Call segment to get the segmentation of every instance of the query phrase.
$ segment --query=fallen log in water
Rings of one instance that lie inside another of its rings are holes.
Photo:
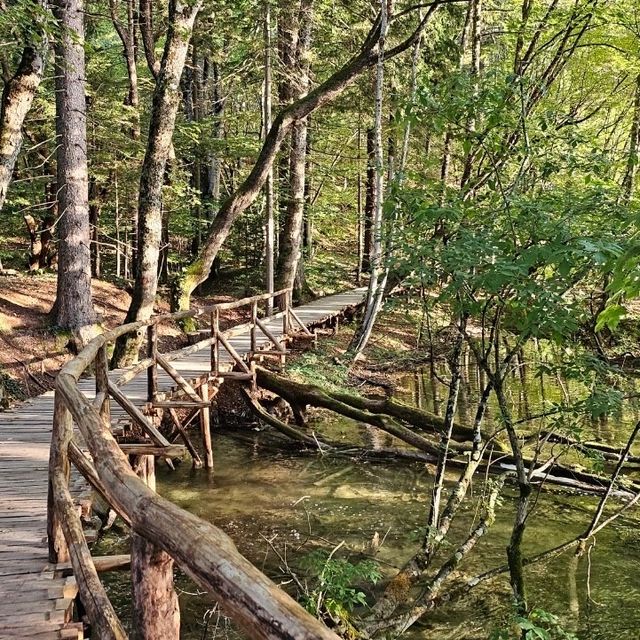
[[[256,367],[256,381],[259,386],[280,396],[293,405],[310,405],[331,410],[353,419],[383,429],[390,424],[388,417],[393,417],[409,424],[419,430],[431,433],[441,433],[444,427],[444,420],[436,415],[391,399],[377,400],[342,392],[334,392],[315,386],[293,381],[261,367]],[[455,423],[453,430],[453,438],[458,442],[472,441],[474,433],[471,428]]]
[[[361,457],[372,459],[386,459],[393,458],[432,463],[437,462],[440,450],[439,443],[417,434],[410,427],[417,428],[426,433],[440,434],[444,421],[437,416],[394,400],[381,400],[369,399],[343,392],[330,391],[319,387],[294,381],[258,366],[256,373],[258,386],[278,395],[297,407],[312,406],[329,410],[362,423],[371,425],[394,436],[417,451],[395,447],[367,449],[361,446],[353,446],[328,441],[321,435],[311,435],[286,423],[267,412],[250,394],[246,394],[247,401],[258,418],[266,422],[288,437],[305,446],[320,450],[330,455]],[[592,493],[603,493],[609,485],[609,478],[592,473],[578,466],[560,463],[557,458],[544,460],[525,456],[523,460],[533,483],[547,483]],[[514,469],[516,465],[515,457],[500,443],[494,440],[483,452],[483,461],[478,468],[479,472],[502,473]],[[453,454],[446,465],[451,469],[464,469],[468,461],[466,448],[458,443],[450,443]],[[458,440],[469,440],[473,432],[471,428],[455,423],[454,430]],[[628,496],[640,490],[640,483],[627,482],[615,493]],[[569,449],[574,448],[575,442],[559,442]],[[398,421],[406,422],[409,427],[402,424]]]

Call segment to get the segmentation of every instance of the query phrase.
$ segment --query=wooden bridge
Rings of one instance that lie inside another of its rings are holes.
[[[221,531],[155,494],[152,475],[140,473],[158,457],[169,460],[187,445],[197,466],[212,466],[209,410],[211,399],[225,378],[253,382],[253,364],[258,357],[286,357],[286,340],[297,332],[311,337],[309,328],[336,318],[363,301],[364,289],[327,297],[293,309],[288,290],[181,313],[154,317],[148,322],[127,324],[96,338],[59,372],[55,391],[36,398],[14,410],[0,414],[0,638],[83,638],[85,632],[74,608],[78,597],[96,638],[126,638],[126,634],[99,580],[98,571],[110,562],[91,557],[74,497],[76,487],[88,482],[131,527],[133,543],[131,560],[134,576],[134,605],[149,633],[162,617],[164,638],[178,617],[172,585],[173,560],[220,604],[229,616],[253,638],[337,638],[240,555],[230,539]],[[211,335],[194,345],[170,354],[158,353],[157,325],[196,316],[208,318]],[[110,344],[122,334],[147,332],[147,358],[132,368],[108,372],[107,357]],[[167,411],[186,445],[175,447],[157,430],[159,412]],[[222,332],[219,327],[221,312],[246,306],[251,321]],[[186,434],[187,423],[200,413],[203,461]],[[112,435],[123,431],[145,435],[137,444],[119,444]],[[154,600],[150,584],[170,583],[164,601]],[[281,304],[279,312],[265,317],[275,299]]]

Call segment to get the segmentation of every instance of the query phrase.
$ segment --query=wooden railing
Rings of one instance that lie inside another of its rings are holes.
[[[62,567],[69,561],[78,584],[79,595],[95,637],[119,639],[128,637],[99,578],[98,569],[111,563],[94,561],[90,553],[81,522],[69,489],[71,463],[132,529],[132,551],[130,561],[132,573],[135,636],[172,639],[179,637],[179,613],[173,585],[173,561],[218,603],[229,617],[251,638],[337,639],[336,635],[320,623],[241,555],[225,532],[156,494],[150,465],[156,456],[170,459],[180,449],[168,442],[150,418],[128,400],[119,386],[146,368],[149,406],[159,405],[156,366],[161,366],[173,379],[195,411],[208,408],[207,392],[199,392],[172,367],[169,358],[157,353],[158,324],[206,315],[210,318],[211,376],[201,388],[208,387],[208,381],[229,374],[220,368],[220,349],[227,349],[241,374],[252,375],[252,366],[237,354],[219,327],[220,312],[246,306],[251,309],[251,350],[257,350],[257,331],[263,331],[279,356],[287,351],[258,316],[258,303],[280,300],[284,333],[289,334],[292,322],[309,332],[290,307],[290,289],[196,310],[154,317],[148,321],[128,324],[94,338],[57,376],[49,472],[48,528],[50,561]],[[108,377],[108,347],[121,335],[147,330],[147,359],[114,383]],[[119,445],[111,432],[110,401],[118,402],[150,441],[136,445]],[[77,385],[82,374],[94,367],[97,392],[93,401],[89,400]],[[90,455],[86,455],[76,439],[75,424]]]

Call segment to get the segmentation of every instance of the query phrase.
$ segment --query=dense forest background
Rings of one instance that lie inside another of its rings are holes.
[[[21,293],[56,283],[45,331],[70,341],[64,345],[73,352],[113,319],[95,311],[96,296],[124,294],[125,322],[146,321],[158,311],[185,309],[204,298],[290,290],[297,302],[360,285],[368,289],[362,317],[339,354],[307,376],[336,387],[348,384],[349,365],[362,355],[388,300],[386,321],[411,326],[412,345],[442,388],[442,417],[327,390],[324,395],[263,372],[260,384],[269,391],[309,406],[360,408],[364,423],[385,430],[435,464],[420,547],[385,583],[360,619],[318,604],[314,613],[349,637],[353,631],[375,637],[404,632],[453,595],[458,598],[498,575],[507,574],[520,637],[567,637],[551,618],[536,618],[526,595],[525,567],[575,547],[580,549],[626,509],[604,518],[614,487],[636,503],[640,488],[622,479],[640,427],[620,429],[603,445],[593,425],[620,414],[637,392],[630,382],[639,362],[636,298],[640,292],[638,171],[640,159],[640,8],[635,0],[434,0],[430,1],[250,0],[110,0],[0,1],[1,62],[4,85],[0,115],[0,291],[12,305]],[[544,473],[560,484],[601,494],[586,530],[569,541],[525,559],[522,545]],[[490,528],[506,481],[513,487],[505,565],[453,585],[457,565]],[[492,467],[495,451],[508,460],[509,471],[484,484],[471,532],[449,529],[470,493],[474,473]],[[535,414],[509,386],[531,368],[536,379],[552,378],[562,392]],[[143,335],[122,335],[110,356],[113,367],[135,362]],[[457,423],[460,399],[470,367],[477,371],[477,395],[466,401],[465,424]],[[446,548],[453,531],[462,541],[451,556]],[[0,320],[15,329],[8,312]]]

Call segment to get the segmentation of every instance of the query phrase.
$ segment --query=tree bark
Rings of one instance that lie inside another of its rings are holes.
[[[376,70],[375,97],[374,150],[375,164],[375,201],[372,222],[372,241],[370,255],[370,277],[363,319],[356,331],[347,350],[356,358],[364,349],[371,335],[376,318],[382,306],[384,290],[386,286],[387,274],[383,272],[382,256],[383,238],[384,168],[382,133],[384,87],[384,71],[385,45],[387,32],[388,18],[387,12],[388,8],[387,0],[381,0],[381,27],[379,39],[378,60]]]
[[[367,161],[366,176],[365,199],[363,222],[363,245],[362,270],[366,272],[370,272],[371,266],[372,232],[373,226],[373,215],[376,199],[375,138],[373,127],[369,127],[366,132],[366,141]]]
[[[156,80],[161,71],[161,63],[156,59],[155,50],[155,39],[153,31],[153,4],[152,0],[140,0],[138,16],[139,18],[139,25],[145,56],[149,70]],[[171,13],[175,8],[175,0],[170,0],[169,5],[169,9],[170,15],[169,20],[171,26]]]
[[[133,120],[131,132],[132,139],[137,140],[140,136],[138,78],[137,74],[135,32],[135,15],[134,0],[126,0],[127,21],[126,26],[121,23],[119,15],[119,0],[109,0],[109,5],[111,17],[114,27],[123,45],[123,56],[127,69],[127,74],[129,86],[127,95],[123,103],[131,108]]]
[[[56,63],[56,133],[58,138],[57,161],[58,200],[60,218],[58,224],[58,264],[57,295],[52,314],[57,326],[74,331],[81,342],[85,342],[93,332],[96,319],[92,302],[90,262],[90,226],[89,222],[86,117],[84,39],[84,0],[57,0],[55,4],[55,14],[63,28],[55,45]]]
[[[43,37],[43,41],[39,47],[29,45],[24,48],[20,62],[15,74],[9,79],[5,81],[0,112],[0,212],[3,207],[17,158],[21,148],[23,140],[22,126],[25,118],[29,111],[36,93],[41,81],[44,67],[44,54],[47,48],[47,40]]]
[[[632,123],[629,144],[627,167],[622,186],[624,199],[628,201],[632,198],[634,193],[639,161],[640,163],[640,73],[636,78],[634,106]]]
[[[273,175],[273,168],[271,168],[267,176],[265,184],[265,216],[264,231],[265,241],[264,245],[265,263],[265,291],[272,294],[275,290],[274,284],[275,280],[275,221]],[[264,84],[263,107],[263,135],[265,139],[272,124],[272,80],[271,29],[271,0],[265,0],[264,7],[263,39],[264,49]],[[267,315],[271,315],[273,308],[273,299],[267,301]]]
[[[284,222],[281,238],[275,289],[292,288],[295,284],[302,285],[304,278],[300,272],[303,268],[302,259],[302,236],[304,220],[307,146],[308,120],[306,117],[295,121],[292,127],[288,169],[288,180],[287,199]],[[312,22],[312,0],[302,0],[295,21],[296,27],[295,34],[287,44],[288,54],[286,58],[288,65],[285,70],[286,76],[297,80],[288,82],[288,99],[299,100],[309,91],[309,56]],[[293,294],[299,298],[303,292],[297,286]]]
[[[152,316],[157,290],[160,247],[163,223],[162,206],[162,189],[166,167],[172,145],[172,139],[180,97],[179,87],[194,23],[203,0],[199,0],[192,6],[184,6],[172,0],[170,4],[169,27],[161,65],[154,92],[148,141],[141,174],[139,199],[137,268],[132,299],[124,323],[145,320]],[[113,357],[114,364],[119,366],[135,360],[142,337],[139,332],[135,337],[129,334],[122,337],[116,344]]]
[[[98,185],[96,178],[92,175],[89,179],[89,216],[91,228],[91,247],[90,251],[91,257],[91,273],[92,277],[101,278],[101,259],[99,237],[99,229],[101,209],[106,195],[106,189]]]

